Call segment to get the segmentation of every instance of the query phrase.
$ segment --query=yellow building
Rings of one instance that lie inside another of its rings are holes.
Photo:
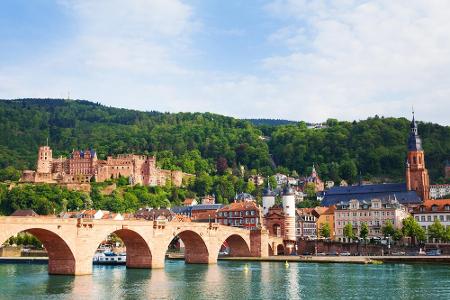
[[[314,208],[313,213],[316,216],[317,220],[316,224],[317,228],[317,234],[319,238],[323,236],[320,235],[320,230],[325,223],[328,223],[330,228],[330,239],[334,239],[335,235],[334,222],[334,212],[336,208],[335,206],[331,206],[329,207],[318,207]]]

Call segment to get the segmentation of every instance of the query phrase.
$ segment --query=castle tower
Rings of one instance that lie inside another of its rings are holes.
[[[422,146],[422,142],[418,133],[418,131],[413,112],[413,117],[410,128],[410,133],[408,141],[408,149],[406,169],[406,181],[407,189],[416,191],[418,195],[422,197],[422,200],[425,200],[429,199],[429,179],[428,172],[425,166],[424,153]]]
[[[285,214],[285,242],[287,249],[286,249],[288,254],[292,253],[294,249],[293,248],[295,244],[296,238],[296,229],[295,210],[296,212],[295,205],[295,197],[294,192],[288,181],[283,191],[282,201],[284,216]]]
[[[269,181],[266,189],[264,189],[262,198],[263,208],[263,214],[264,216],[268,213],[269,209],[275,205],[275,194],[271,189]]]
[[[38,153],[37,166],[37,173],[47,173],[47,174],[52,172],[52,149],[47,145],[48,146],[43,146],[39,147]]]

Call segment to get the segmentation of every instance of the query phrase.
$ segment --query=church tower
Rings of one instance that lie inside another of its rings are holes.
[[[427,169],[425,167],[424,152],[422,146],[422,142],[418,133],[418,129],[415,120],[413,111],[413,117],[410,128],[410,133],[408,141],[408,152],[406,166],[406,184],[408,190],[413,190],[424,200],[429,199],[429,177]]]

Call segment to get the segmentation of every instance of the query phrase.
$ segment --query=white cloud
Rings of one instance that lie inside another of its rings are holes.
[[[316,107],[320,115],[339,116],[348,119],[362,117],[376,113],[386,115],[407,115],[410,107],[414,105],[423,119],[433,120],[448,124],[448,108],[450,104],[448,89],[450,74],[450,20],[446,14],[450,9],[450,1],[410,1],[402,4],[398,1],[345,1],[341,2],[321,1],[279,1],[271,2],[265,9],[275,16],[289,21],[289,25],[279,30],[269,38],[269,42],[282,42],[291,51],[289,55],[268,57],[264,61],[264,66],[268,72],[276,74],[279,86],[283,86],[303,99],[302,103]]]

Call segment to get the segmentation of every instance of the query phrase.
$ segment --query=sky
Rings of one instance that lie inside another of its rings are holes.
[[[268,118],[322,122],[329,118],[344,120],[360,120],[374,115],[410,118],[413,106],[418,120],[450,125],[450,0],[369,0],[241,0],[0,0],[0,98],[65,98],[90,100],[110,106],[150,111],[177,112],[212,112],[240,118]]]

